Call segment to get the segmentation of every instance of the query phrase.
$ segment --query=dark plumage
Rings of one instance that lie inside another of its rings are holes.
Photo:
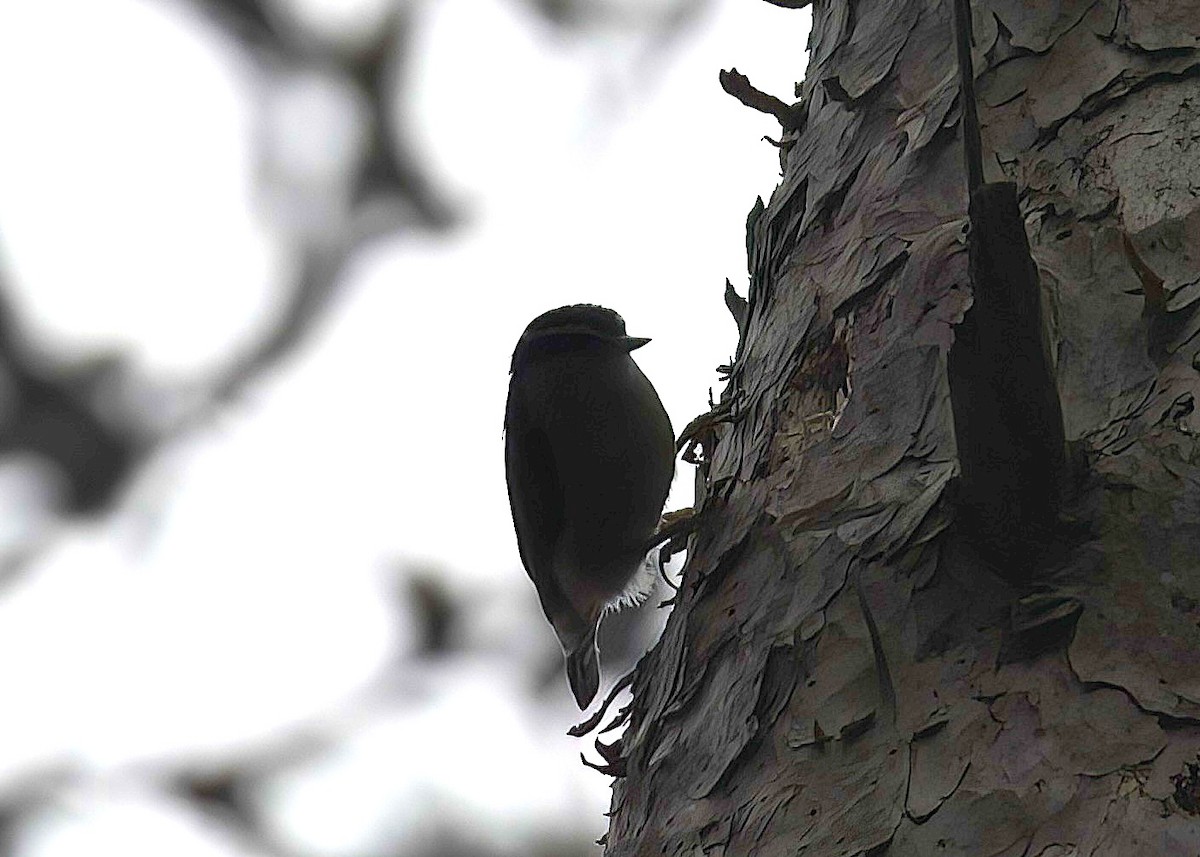
[[[674,472],[674,437],[668,416],[654,388],[629,355],[650,340],[626,336],[624,321],[614,311],[594,305],[573,305],[546,312],[529,323],[514,351],[506,412],[506,471],[510,502],[522,560],[566,655],[568,680],[579,707],[586,708],[598,690],[599,674],[595,636],[601,614],[611,605],[646,594],[650,582],[637,574],[644,564],[644,548],[658,523]]]

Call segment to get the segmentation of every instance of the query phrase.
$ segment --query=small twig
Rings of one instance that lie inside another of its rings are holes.
[[[728,70],[719,70],[719,81],[724,91],[751,109],[774,116],[780,123],[785,132],[801,130],[804,125],[806,111],[802,102],[791,105],[754,87],[746,76],[738,72],[735,67]]]
[[[718,424],[735,422],[732,414],[733,398],[714,405],[711,410],[695,418],[684,428],[676,444],[676,453],[681,453],[684,461],[690,464],[700,463],[695,454],[696,445],[705,445],[713,430]]]

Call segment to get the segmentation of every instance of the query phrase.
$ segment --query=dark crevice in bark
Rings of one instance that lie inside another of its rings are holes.
[[[1136,92],[1161,83],[1176,83],[1180,80],[1200,76],[1200,57],[1195,63],[1180,71],[1166,71],[1149,74],[1130,83],[1127,78],[1119,76],[1103,89],[1087,98],[1074,116],[1083,122],[1093,118]],[[1156,53],[1163,56],[1196,56],[1195,50],[1188,48],[1165,48]]]
[[[1032,593],[1014,602],[1011,607],[1009,624],[1003,629],[1000,652],[997,657],[997,665],[1031,661],[1048,652],[1064,650],[1070,643],[1083,608],[1082,602],[1077,598],[1052,591]]]
[[[1102,689],[1108,689],[1115,690],[1123,694],[1132,705],[1145,714],[1153,715],[1158,721],[1171,722],[1183,726],[1195,726],[1200,723],[1200,718],[1192,718],[1184,716],[1175,716],[1146,705],[1128,688],[1113,681],[1082,678],[1068,656],[1068,663],[1075,678],[1079,680],[1081,688],[1086,692]]]
[[[768,251],[770,256],[766,261],[768,265],[767,272],[771,281],[777,281],[780,270],[789,255],[795,248],[807,210],[807,198],[808,182],[806,178],[796,189],[779,211],[771,219],[768,226]]]
[[[874,657],[884,722],[887,728],[893,728],[896,722],[897,708],[897,697],[877,623],[869,604],[861,578],[861,568],[855,568],[852,577],[859,606],[868,629]]]
[[[846,299],[833,308],[832,312],[833,318],[843,318],[849,316],[856,310],[867,305],[874,300],[879,293],[904,267],[907,263],[910,255],[907,251],[901,251],[898,255],[882,267],[872,281],[857,293]]]
[[[859,160],[849,172],[841,183],[833,188],[817,202],[817,206],[814,221],[822,221],[827,231],[833,228],[835,218],[845,199],[858,177],[866,158]]]
[[[1044,149],[1058,137],[1059,130],[1070,120],[1086,121],[1100,115],[1130,96],[1149,87],[1161,84],[1173,84],[1185,79],[1200,76],[1200,60],[1181,71],[1172,70],[1150,74],[1131,83],[1119,76],[1108,84],[1104,89],[1086,98],[1077,110],[1039,130],[1032,147],[1039,151]],[[1191,49],[1170,49],[1184,55],[1195,54]],[[1157,53],[1165,54],[1165,50]]]
[[[1097,211],[1090,213],[1081,214],[1074,218],[1077,222],[1102,222],[1113,214],[1117,209],[1119,202],[1118,197],[1113,197],[1103,208]],[[1061,215],[1068,221],[1072,218]]]
[[[796,687],[802,683],[806,675],[799,653],[795,646],[785,644],[772,647],[767,657],[759,692],[752,715],[755,727],[753,735],[739,753],[729,763],[713,787],[712,792],[721,792],[734,780],[745,764],[756,755],[761,748],[765,735],[769,733],[776,720],[786,708]]]
[[[1065,474],[1065,444],[1061,407],[1047,354],[1037,269],[1031,257],[1013,183],[994,183],[980,187],[970,202],[970,269],[975,301],[959,326],[948,359],[950,390],[962,480],[960,495],[961,518],[971,540],[1000,558],[1010,574],[1020,579],[1029,572],[1023,567],[1051,539],[1057,526],[1061,477]]]
[[[1144,298],[1143,316],[1147,321],[1147,354],[1155,364],[1161,368],[1168,362],[1172,353],[1171,343],[1183,332],[1198,308],[1195,303],[1173,310],[1168,309],[1169,296],[1164,287],[1166,282],[1141,257],[1128,233],[1122,230],[1121,235],[1123,251],[1141,285],[1141,292]]]

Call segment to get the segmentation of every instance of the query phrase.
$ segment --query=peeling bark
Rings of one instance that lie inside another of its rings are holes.
[[[667,629],[637,669],[627,731],[607,760],[617,770],[606,855],[1147,855],[1200,853],[1200,418],[1200,2],[1100,0],[1041,4],[978,0],[971,11],[983,182],[1011,182],[1029,248],[1024,271],[968,248],[968,202],[950,2],[816,2],[802,124],[783,129],[781,185],[746,221],[750,288],[737,356],[721,401],[692,436],[703,513]],[[1019,321],[985,297],[986,277],[1025,282]],[[971,372],[949,371],[972,335],[991,339]],[[1013,472],[1019,503],[976,474]],[[1017,518],[987,530],[988,505],[1003,501]],[[1026,454],[1013,460],[988,458],[1003,447]],[[1008,440],[966,446],[999,432]]]

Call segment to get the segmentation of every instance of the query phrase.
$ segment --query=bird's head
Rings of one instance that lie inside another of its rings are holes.
[[[520,365],[547,355],[592,350],[599,352],[616,349],[629,352],[650,342],[648,338],[630,337],[626,333],[624,320],[615,311],[597,305],[579,304],[557,308],[542,314],[529,323],[519,341],[513,355],[510,372],[515,371]]]

